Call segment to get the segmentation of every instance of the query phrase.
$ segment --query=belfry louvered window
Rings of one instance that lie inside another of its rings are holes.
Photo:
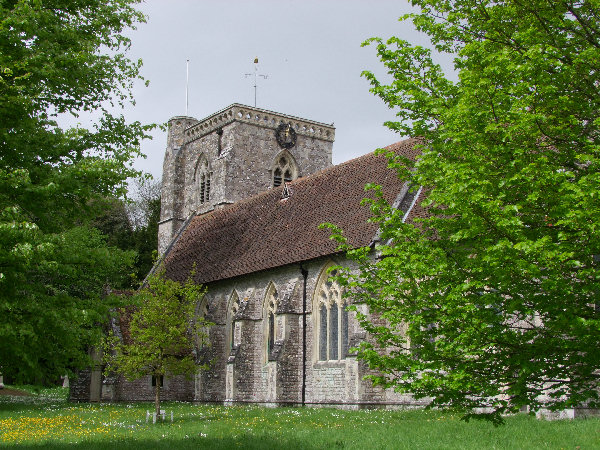
[[[273,187],[278,187],[284,183],[288,183],[297,177],[297,170],[296,165],[291,155],[286,152],[282,152],[276,159],[275,163],[273,167]]]
[[[196,178],[198,181],[198,185],[199,203],[204,204],[210,200],[211,182],[211,176],[212,174],[209,169],[208,162],[205,160],[198,166]]]

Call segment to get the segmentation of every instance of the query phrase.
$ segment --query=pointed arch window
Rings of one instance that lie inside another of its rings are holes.
[[[318,331],[316,335],[318,336],[317,345],[317,359],[323,361],[345,359],[348,352],[348,312],[346,308],[346,303],[342,296],[342,289],[336,281],[330,278],[336,275],[337,271],[333,271],[328,275],[325,273],[316,291],[316,306],[315,310],[317,314],[316,327]]]
[[[229,304],[230,304],[229,315],[229,334],[228,338],[229,342],[229,350],[233,349],[239,342],[239,336],[236,336],[236,326],[235,317],[239,310],[240,306],[240,302],[238,294],[234,291],[231,296]]]
[[[278,330],[277,310],[278,306],[278,293],[273,283],[270,283],[265,296],[263,308],[264,326],[264,357],[267,362],[271,359],[274,350],[276,346],[276,342]]]
[[[198,333],[195,337],[196,350],[200,351],[199,350],[207,346],[209,342],[210,323],[208,319],[209,311],[209,306],[208,299],[205,297],[197,309],[197,317],[199,322],[201,322],[200,327],[197,329]]]
[[[280,153],[275,159],[272,170],[272,183],[273,187],[278,187],[284,183],[288,183],[297,178],[298,176],[298,172],[297,165],[292,155],[287,150]]]
[[[198,197],[199,204],[204,204],[210,200],[211,190],[211,183],[212,173],[210,170],[209,164],[207,160],[203,155],[199,159],[196,169],[195,175],[195,179],[197,183]]]

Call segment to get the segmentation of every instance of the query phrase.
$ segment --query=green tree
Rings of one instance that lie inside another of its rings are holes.
[[[139,145],[149,127],[127,121],[109,112],[131,100],[131,86],[137,78],[141,62],[132,62],[124,54],[130,43],[122,32],[145,19],[134,7],[137,0],[1,0],[0,5],[0,357],[3,373],[14,380],[51,379],[83,365],[86,348],[100,337],[96,326],[108,308],[101,300],[105,284],[118,284],[132,262],[132,255],[110,246],[90,225],[107,198],[125,196],[127,178],[140,175],[131,166],[132,159],[140,154]],[[91,129],[79,128],[62,129],[58,122],[67,116],[77,117],[81,112],[98,118]]]
[[[128,195],[130,199],[126,201],[121,199],[109,198],[103,200],[103,206],[99,214],[92,220],[91,225],[107,237],[107,244],[125,251],[136,251],[136,258],[130,280],[123,280],[125,284],[113,284],[113,288],[127,288],[138,287],[140,280],[144,279],[154,265],[158,243],[158,223],[160,219],[160,183],[150,179],[138,179],[133,181],[133,190],[131,186]]]
[[[597,408],[600,359],[599,267],[600,253],[600,95],[600,3],[596,0],[412,0],[420,11],[405,17],[429,37],[436,52],[453,56],[455,74],[445,75],[431,51],[398,38],[370,40],[391,77],[389,84],[382,83],[370,72],[364,72],[375,93],[397,112],[398,121],[386,124],[404,135],[422,138],[422,153],[415,163],[390,154],[391,165],[412,187],[424,186],[429,217],[416,223],[403,223],[403,213],[378,200],[370,202],[374,221],[382,227],[377,259],[366,249],[353,249],[349,254],[359,262],[360,272],[343,276],[350,296],[368,305],[371,313],[387,320],[387,327],[358,315],[373,340],[360,346],[360,356],[382,373],[374,381],[421,398],[430,397],[432,406],[461,408],[467,418],[479,416],[501,423],[501,414],[519,411],[520,407],[560,409],[586,404]]]
[[[133,249],[135,249],[138,255],[136,266],[136,275],[138,280],[143,280],[152,268],[157,257],[158,243],[158,222],[160,221],[161,193],[161,185],[159,181],[144,179],[135,182],[135,200],[128,205],[129,218],[133,229],[132,235],[133,241]]]
[[[160,218],[161,199],[159,195],[158,197],[151,199],[148,203],[148,214],[146,224],[134,230],[135,247],[138,257],[136,265],[137,275],[138,279],[143,279],[151,270],[157,258],[158,246],[158,225]]]
[[[91,220],[90,225],[102,233],[106,237],[108,246],[116,247],[122,250],[134,250],[135,246],[133,243],[134,240],[133,235],[134,231],[128,216],[126,201],[122,199],[112,198],[102,200],[103,205],[98,215]],[[121,286],[113,286],[117,288]]]
[[[155,381],[155,410],[158,417],[160,410],[160,392],[162,381],[167,375],[171,376],[180,375],[193,376],[198,370],[207,368],[196,363],[198,350],[205,344],[209,323],[202,317],[197,316],[196,309],[204,295],[204,289],[192,281],[191,276],[185,284],[167,279],[160,275],[149,275],[146,281],[146,285],[128,299],[134,307],[128,329],[122,339],[110,333],[105,346],[106,373],[119,373],[131,381],[150,375]]]

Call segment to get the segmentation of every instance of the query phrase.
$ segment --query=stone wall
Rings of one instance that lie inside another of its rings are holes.
[[[297,168],[296,176],[308,176],[332,165],[332,149],[335,133],[333,126],[246,106],[235,104],[200,121],[189,117],[176,117],[170,120],[163,170],[161,201],[161,218],[159,224],[159,254],[163,254],[171,241],[187,218],[193,214],[201,214],[225,206],[267,190],[272,186],[274,162],[283,151],[292,158]],[[289,123],[294,128],[297,137],[295,145],[285,151],[276,141],[276,129],[283,123]],[[208,164],[210,175],[210,198],[202,203],[199,193],[199,167],[205,160]]]
[[[155,395],[155,388],[152,384],[152,378],[147,376],[132,382],[127,381],[121,377],[117,379],[115,387],[115,400],[122,401],[154,401]],[[194,378],[189,379],[183,376],[166,376],[161,390],[161,400],[180,401],[192,401],[194,397]],[[106,398],[103,400],[110,401],[114,399]]]
[[[69,391],[69,401],[74,402],[90,402],[91,373],[91,369],[87,368],[78,372],[75,377],[70,380]]]
[[[207,295],[209,306],[209,319],[216,324],[211,330],[211,344],[206,356],[213,361],[212,371],[198,375],[194,400],[202,402],[251,402],[271,404],[297,404],[301,402],[302,382],[302,308],[303,278],[300,265],[293,265],[209,285]],[[313,317],[313,296],[322,271],[333,262],[328,259],[321,259],[303,264],[308,273],[307,280],[306,403],[357,406],[376,403],[387,404],[418,404],[410,396],[397,394],[379,387],[373,387],[370,381],[362,380],[369,372],[365,364],[357,361],[356,356],[350,355],[335,361],[317,361],[314,338],[315,324]],[[277,314],[275,352],[267,356],[267,325],[264,304],[268,291],[274,287],[279,295]],[[232,348],[228,310],[234,290],[240,300],[240,309],[233,319],[237,325],[239,333]],[[364,338],[364,333],[352,313],[349,319],[349,340],[355,343]]]
[[[208,305],[206,318],[215,324],[209,330],[209,345],[202,349],[199,359],[199,364],[208,363],[211,370],[200,371],[192,381],[181,377],[167,377],[161,396],[162,400],[169,400],[228,403],[299,404],[302,400],[302,364],[303,360],[302,321],[304,282],[302,269],[306,269],[306,370],[305,403],[316,405],[335,405],[358,407],[375,404],[386,405],[423,405],[426,401],[415,401],[411,396],[376,387],[363,376],[373,373],[351,353],[337,360],[318,361],[316,348],[316,321],[312,314],[315,293],[326,268],[333,264],[349,264],[345,260],[335,257],[318,259],[298,265],[292,265],[209,284],[205,300]],[[150,376],[131,382],[119,378],[102,378],[102,401],[153,401],[154,393]],[[268,321],[265,312],[265,301],[270,292],[277,292],[277,307],[275,317],[275,341],[272,351],[267,353]],[[77,382],[72,384],[71,395],[72,400],[89,401],[89,373],[84,371]],[[356,320],[354,313],[349,313],[349,341],[356,346],[366,336]],[[231,313],[233,298],[239,298],[239,308],[236,314]],[[366,313],[366,305],[356,305],[361,310]]]
[[[348,263],[324,258],[208,284],[206,316],[215,325],[209,329],[210,344],[200,351],[199,364],[210,364],[210,370],[198,372],[194,383],[176,378],[167,380],[163,394],[164,399],[212,402],[251,402],[271,404],[301,403],[304,389],[306,403],[352,405],[379,403],[410,403],[411,399],[373,386],[363,379],[369,370],[351,354],[338,356],[337,360],[319,361],[317,357],[317,321],[313,309],[317,286],[325,279],[324,270],[332,263]],[[307,176],[331,166],[332,149],[335,133],[333,126],[255,108],[235,104],[200,121],[189,117],[176,117],[170,120],[163,170],[161,217],[159,225],[159,253],[163,254],[186,221],[195,215],[221,208],[272,188],[274,168],[282,155],[293,162],[293,177]],[[121,379],[104,379],[103,395],[105,400],[152,400],[153,392],[149,377],[131,383]],[[290,124],[296,136],[295,144],[285,149],[277,142],[276,131],[283,124]],[[352,312],[348,314],[348,339],[354,346],[366,337]],[[269,323],[267,299],[275,293],[277,306],[273,321]],[[202,173],[210,175],[210,191],[201,188]],[[306,341],[303,342],[303,312],[306,320]],[[268,345],[269,326],[276,333]]]
[[[195,118],[183,116],[171,118],[168,123],[167,146],[163,163],[163,171],[161,195],[161,213],[159,227],[158,245],[160,255],[164,252],[173,237],[185,221],[183,210],[184,197],[183,197],[185,153],[184,147],[184,130],[198,122]]]

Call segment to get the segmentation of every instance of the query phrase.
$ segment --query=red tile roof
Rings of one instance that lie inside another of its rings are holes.
[[[283,187],[275,188],[222,209],[194,217],[165,258],[166,277],[178,280],[185,280],[195,264],[195,281],[203,284],[312,259],[336,253],[337,243],[329,239],[330,231],[318,228],[321,223],[330,222],[342,228],[350,244],[355,247],[369,245],[376,233],[376,225],[366,222],[370,215],[368,207],[360,205],[360,201],[371,194],[364,191],[365,184],[374,183],[382,185],[385,199],[392,204],[404,184],[398,179],[394,170],[387,168],[387,158],[372,153],[324,170],[316,174],[296,180],[288,184],[291,194],[289,198],[281,200]],[[412,159],[419,153],[414,148],[416,140],[411,139],[386,147]],[[420,215],[420,208],[415,208],[415,212]]]

